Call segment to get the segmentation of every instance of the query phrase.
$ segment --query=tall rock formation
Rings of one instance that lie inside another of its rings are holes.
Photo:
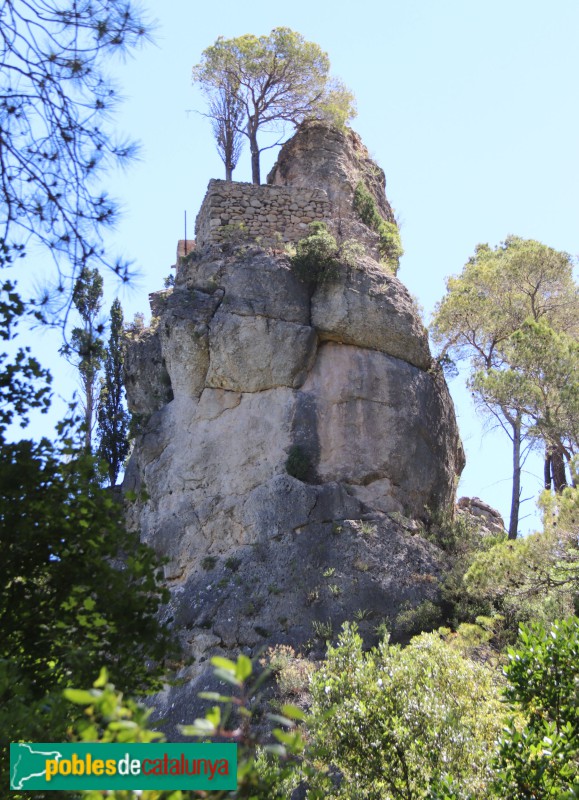
[[[271,641],[310,647],[323,646],[323,633],[358,614],[363,632],[369,635],[380,621],[391,621],[401,608],[432,596],[441,555],[436,547],[419,536],[420,521],[433,510],[450,506],[464,460],[450,397],[442,375],[432,365],[426,333],[409,294],[400,281],[375,260],[372,235],[352,212],[353,191],[361,179],[373,194],[381,214],[391,220],[382,171],[372,163],[358,137],[317,124],[304,126],[282,149],[268,187],[212,181],[198,218],[196,248],[179,262],[174,289],[152,295],[153,327],[133,336],[126,358],[126,383],[130,407],[142,425],[125,479],[130,523],[139,528],[143,538],[168,559],[165,573],[172,591],[171,612],[187,652],[198,660],[186,673],[192,684],[179,690],[179,707],[204,678],[203,662],[209,653],[235,648],[256,649]],[[367,251],[339,267],[336,276],[315,288],[299,279],[283,246],[307,235],[309,222],[322,217],[338,237],[356,230]],[[163,711],[171,717],[176,694],[169,691]]]

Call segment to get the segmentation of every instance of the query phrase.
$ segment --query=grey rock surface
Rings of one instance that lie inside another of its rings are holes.
[[[382,215],[387,221],[395,222],[394,215],[385,193],[386,183],[384,172],[370,157],[367,149],[356,132],[350,129],[338,130],[318,120],[302,124],[295,135],[282,146],[276,163],[267,177],[268,184],[275,186],[288,186],[323,189],[334,206],[335,215],[343,218],[351,213],[353,196],[358,182],[363,181],[373,196]]]
[[[461,497],[457,503],[457,510],[459,514],[465,515],[467,519],[473,523],[484,533],[505,533],[506,530],[503,518],[499,512],[478,497]]]
[[[173,399],[173,394],[170,377],[167,371],[162,352],[161,340],[154,330],[146,329],[141,332],[131,336],[126,343],[124,366],[124,380],[129,411],[134,415],[148,417]]]
[[[377,350],[403,360],[424,370],[429,369],[431,362],[427,332],[418,317],[414,303],[406,288],[396,277],[387,273],[370,258],[366,258],[357,269],[350,269],[349,274],[338,281],[328,281],[317,289],[312,298],[312,322],[321,340],[330,340]]]
[[[128,342],[126,386],[130,407],[145,417],[125,477],[127,520],[167,561],[164,572],[172,594],[168,610],[187,655],[196,660],[180,674],[188,683],[159,695],[160,711],[173,723],[192,720],[196,691],[207,687],[209,655],[242,650],[253,656],[272,643],[287,643],[306,652],[324,652],[323,630],[337,632],[342,622],[356,618],[369,642],[381,621],[390,624],[402,608],[436,596],[436,577],[444,560],[437,546],[421,537],[422,523],[433,510],[454,508],[455,484],[465,462],[451,400],[442,374],[433,368],[426,332],[407,289],[367,254],[340,266],[334,277],[316,288],[300,280],[285,250],[245,239],[195,248],[179,262],[174,289],[152,295],[154,326]],[[333,230],[357,231],[359,224],[351,215],[352,194],[359,179],[367,180],[386,219],[392,214],[384,193],[384,177],[354,133],[328,132],[324,125],[307,126],[283,149],[271,180],[286,185],[309,186],[326,191],[334,209]],[[267,187],[262,187],[258,202],[267,203]]]
[[[210,331],[210,363],[206,383],[208,387],[250,392],[261,391],[278,386],[298,387],[303,383],[315,357],[317,338],[315,330],[311,327],[259,315],[249,316],[220,311],[212,319]]]

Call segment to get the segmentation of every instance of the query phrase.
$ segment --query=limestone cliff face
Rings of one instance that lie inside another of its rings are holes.
[[[186,649],[201,660],[212,650],[260,646],[269,641],[312,642],[315,621],[335,627],[363,610],[367,633],[382,619],[391,619],[405,603],[414,604],[431,595],[440,560],[438,549],[418,536],[418,521],[432,509],[452,505],[456,480],[464,461],[451,401],[443,377],[432,367],[426,334],[405,286],[367,254],[354,266],[341,265],[336,277],[313,290],[298,278],[284,249],[259,246],[250,238],[216,240],[211,231],[236,219],[267,218],[268,187],[226,187],[214,186],[206,199],[203,226],[207,236],[179,266],[174,289],[152,295],[154,327],[134,339],[127,354],[127,391],[131,409],[141,416],[143,426],[127,471],[124,488],[135,492],[127,513],[146,541],[169,559],[165,572],[172,589],[172,610]],[[350,135],[331,138],[324,155],[300,146],[300,135],[312,140],[308,127],[284,148],[274,175],[283,175],[298,195],[307,172],[312,187],[328,194],[327,220],[336,230],[352,197],[351,154],[362,146]],[[283,211],[296,216],[284,230],[307,232],[308,202],[287,204],[285,199],[270,211],[276,226]],[[223,208],[223,190],[227,193],[227,223],[210,210]],[[310,153],[302,166],[286,154],[304,152]],[[201,680],[199,660],[188,677]],[[351,165],[340,174],[333,168],[337,162]],[[384,196],[380,207],[386,215],[389,207]],[[330,216],[340,206],[340,221]]]
[[[304,122],[296,135],[283,146],[276,163],[267,178],[267,183],[273,186],[316,187],[323,188],[334,207],[335,217],[350,217],[354,191],[358,182],[363,181],[373,196],[385,220],[395,222],[394,215],[385,193],[386,181],[384,172],[370,157],[367,149],[356,132],[350,129],[342,131],[329,127],[324,122]]]

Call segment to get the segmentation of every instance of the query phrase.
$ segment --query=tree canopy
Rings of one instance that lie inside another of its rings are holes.
[[[105,63],[111,55],[124,53],[147,37],[147,26],[141,12],[128,0],[5,0],[0,5],[0,204],[1,211],[0,244],[11,248],[38,241],[47,247],[58,267],[58,290],[65,306],[70,302],[74,282],[83,266],[91,264],[112,267],[122,279],[128,279],[128,264],[111,260],[102,247],[101,232],[117,220],[117,205],[99,185],[98,179],[109,167],[126,162],[135,151],[134,143],[116,138],[110,126],[110,115],[118,100],[117,89],[105,73]]]
[[[223,158],[223,143],[219,138],[224,130],[241,132],[248,138],[251,153],[253,183],[260,183],[260,151],[257,135],[262,128],[277,129],[287,122],[296,125],[309,118],[327,118],[341,125],[356,114],[353,96],[340,81],[329,78],[329,57],[317,44],[306,41],[303,36],[286,27],[278,27],[267,36],[246,35],[231,39],[220,38],[203,52],[201,62],[193,68],[193,82],[199,84],[210,102],[209,117],[213,118],[219,150]],[[231,161],[225,156],[226,171]]]
[[[521,444],[524,436],[531,434],[543,441],[556,462],[558,449],[574,432],[576,403],[569,388],[576,351],[573,344],[579,335],[579,290],[573,279],[573,262],[570,256],[533,240],[510,237],[498,247],[479,245],[459,276],[448,279],[446,295],[436,308],[432,329],[443,362],[449,355],[458,360],[467,359],[470,363],[469,385],[481,406],[495,415],[513,442],[513,484],[509,533],[512,539],[517,536],[520,496]]]

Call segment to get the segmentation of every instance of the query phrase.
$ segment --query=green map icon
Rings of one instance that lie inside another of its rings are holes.
[[[63,755],[61,751],[47,749],[51,745],[31,744],[25,744],[11,745],[11,757],[10,786],[11,790],[27,790],[27,781],[46,777],[46,761],[50,759],[58,761]]]

